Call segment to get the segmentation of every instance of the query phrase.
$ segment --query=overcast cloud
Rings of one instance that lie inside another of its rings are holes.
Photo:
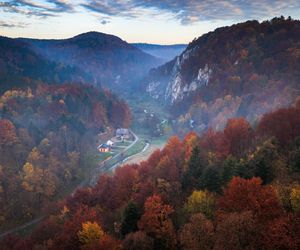
[[[83,0],[79,1],[63,0],[13,0],[9,1],[4,1],[0,2],[0,8],[6,12],[15,13],[28,16],[32,16],[49,17],[68,12],[79,11],[81,7],[87,11],[95,13],[101,16],[118,16],[132,18],[142,18],[146,9],[148,14],[152,12],[154,16],[158,13],[168,13],[173,15],[173,18],[178,19],[183,25],[205,20],[207,21],[214,20],[231,20],[244,18],[249,19],[258,19],[267,16],[273,16],[280,15],[283,10],[295,9],[300,8],[300,1],[294,0],[252,0],[248,1],[242,0],[156,0]]]
[[[260,21],[283,15],[298,19],[300,18],[300,0],[0,0],[0,35],[15,37],[22,36],[40,38],[66,38],[91,30],[118,35],[130,41],[137,41],[163,43],[179,43],[188,42],[200,35],[213,30],[218,27],[229,25],[239,22],[256,19]]]

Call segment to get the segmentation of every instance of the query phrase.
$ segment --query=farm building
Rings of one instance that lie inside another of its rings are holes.
[[[109,152],[110,150],[110,146],[105,143],[103,144],[102,144],[99,146],[98,147],[99,152]]]
[[[131,137],[131,135],[129,129],[124,128],[120,128],[116,130],[116,137],[122,139],[130,139]]]
[[[112,147],[114,144],[114,142],[110,140],[109,140],[105,143],[110,147]]]

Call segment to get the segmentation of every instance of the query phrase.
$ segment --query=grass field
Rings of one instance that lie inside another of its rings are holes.
[[[136,163],[137,164],[143,161],[146,161],[153,152],[158,149],[162,149],[164,146],[167,140],[159,138],[161,139],[159,139],[153,140],[147,149],[147,150],[141,153],[139,153],[135,155],[127,161],[126,160],[125,164],[132,164]]]

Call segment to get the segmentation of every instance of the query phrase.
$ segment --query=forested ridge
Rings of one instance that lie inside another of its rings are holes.
[[[18,88],[22,88],[25,86],[36,88],[39,84],[46,83],[50,84],[75,83],[93,82],[93,78],[85,72],[73,66],[55,62],[50,60],[35,52],[26,42],[6,37],[0,36],[0,92],[2,95],[5,91],[15,87]]]
[[[170,112],[176,120],[177,133],[184,134],[191,129],[190,121],[194,130],[201,131],[211,127],[218,129],[223,129],[228,119],[242,116],[252,122],[258,119],[265,113],[280,108],[289,106],[300,93],[299,84],[300,50],[300,21],[282,17],[277,17],[270,20],[260,22],[253,20],[216,29],[193,40],[182,54],[164,65],[150,71],[146,81],[149,85],[145,89],[152,97],[161,101],[170,108]]]
[[[97,134],[105,131],[108,127],[115,128],[129,125],[131,117],[129,108],[124,102],[106,90],[96,89],[91,86],[84,86],[75,84],[53,85],[39,84],[36,88],[14,89],[6,91],[0,98],[0,203],[0,227],[4,229],[33,219],[38,215],[45,212],[45,208],[49,208],[54,201],[70,192],[74,186],[87,177],[88,169],[95,166],[99,163],[94,158],[98,141]]]
[[[188,133],[182,141],[177,137],[171,137],[164,148],[153,153],[148,160],[139,164],[128,165],[118,168],[112,176],[102,175],[95,187],[82,189],[58,203],[51,215],[29,236],[23,239],[15,236],[9,236],[1,242],[3,249],[163,249],[299,249],[300,245],[300,136],[299,100],[292,107],[281,109],[265,115],[255,126],[251,126],[247,120],[241,117],[229,119],[223,131],[209,130],[200,136],[194,133]]]

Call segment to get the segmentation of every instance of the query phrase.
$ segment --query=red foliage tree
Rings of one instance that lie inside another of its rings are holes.
[[[66,204],[68,208],[71,212],[75,212],[79,207],[84,205],[87,206],[92,206],[94,205],[92,201],[93,201],[93,197],[92,190],[88,188],[84,189],[77,189],[73,196],[71,196],[67,197],[66,202]]]
[[[207,153],[212,152],[216,153],[216,156],[220,158],[221,157],[225,155],[224,149],[222,144],[222,140],[223,136],[222,132],[217,132],[215,131],[211,128],[210,128],[201,136],[199,145],[201,150],[206,152]]]
[[[276,137],[282,146],[287,146],[298,136],[300,136],[300,108],[283,108],[271,113],[264,115],[259,124],[258,128],[258,132],[263,135],[272,136]]]
[[[183,163],[183,157],[184,155],[182,142],[180,140],[177,136],[172,136],[168,141],[162,152],[163,155],[167,155],[175,164],[175,165],[178,170],[179,176],[182,172]]]
[[[259,232],[257,229],[257,225],[252,213],[249,211],[238,213],[231,213],[227,214],[225,218],[217,224],[215,236],[215,240],[214,249],[223,249],[227,250],[236,249],[259,249]]]
[[[153,248],[153,239],[152,239],[145,233],[140,231],[136,231],[138,232],[128,234],[124,240],[123,243],[123,248],[126,250],[152,250]]]
[[[170,138],[167,143],[163,150],[162,149],[163,154],[167,154],[167,155],[175,160],[181,161],[182,153],[182,143],[178,137],[176,136],[174,136]]]
[[[98,245],[93,249],[98,250],[121,250],[121,242],[117,240],[111,236],[107,234],[105,234],[100,241]]]
[[[16,142],[17,138],[16,131],[16,129],[14,125],[11,121],[4,119],[0,119],[0,146],[9,146]]]
[[[115,184],[112,177],[106,175],[102,175],[99,179],[96,186],[93,191],[94,191],[94,193],[97,198],[98,203],[103,207],[109,209],[114,209],[116,208],[114,198],[112,194],[114,187]]]
[[[233,119],[229,119],[223,133],[223,144],[224,148],[227,153],[237,157],[241,157],[249,147],[251,143],[252,134],[252,130],[250,125],[248,121],[243,118],[235,118]]]
[[[204,249],[211,249],[213,245],[214,228],[212,222],[206,219],[204,215],[200,213],[199,214],[195,214],[190,218],[190,222],[184,225],[180,233],[180,242],[184,250],[185,249],[193,250]]]
[[[112,194],[115,203],[117,203],[112,207],[119,207],[126,203],[130,200],[133,193],[137,185],[138,179],[138,174],[137,170],[136,165],[132,164],[134,165],[127,165],[116,169],[113,179],[113,183],[115,183],[114,188],[112,191],[111,196]]]
[[[140,206],[142,206],[147,198],[153,194],[155,189],[155,182],[150,178],[146,178],[148,179],[140,180],[138,183],[136,187],[136,189],[133,195],[133,200]]]
[[[261,222],[276,218],[281,215],[282,211],[278,198],[274,189],[270,186],[263,186],[260,178],[253,178],[249,180],[243,179],[239,177],[234,177],[231,181],[226,189],[225,188],[224,195],[217,201],[218,207],[217,213],[220,219],[221,218],[228,213],[239,212],[252,211],[253,215]]]
[[[264,249],[288,249],[295,250],[300,248],[300,215],[289,215],[277,219],[271,222],[266,229],[263,234],[263,241]]]

